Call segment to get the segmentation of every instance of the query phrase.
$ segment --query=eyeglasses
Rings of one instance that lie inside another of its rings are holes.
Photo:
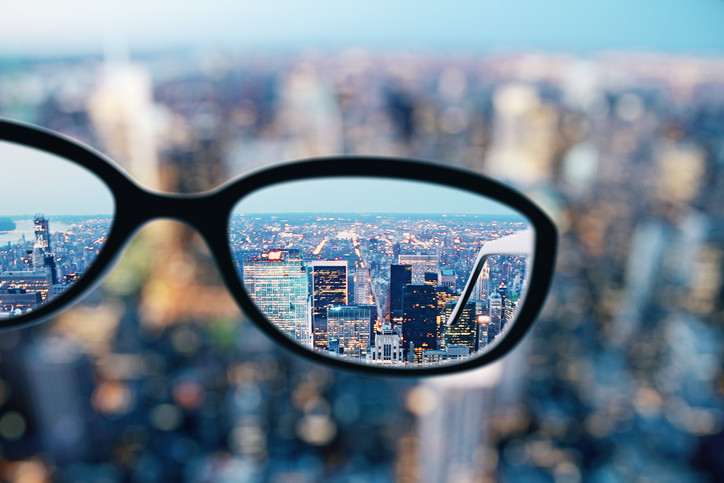
[[[140,187],[102,155],[56,133],[12,121],[0,121],[0,328],[19,328],[47,320],[69,306],[98,283],[134,233],[148,221],[162,216],[179,220],[197,229],[211,249],[224,281],[246,315],[269,336],[287,348],[319,362],[379,374],[411,375],[440,374],[477,367],[500,358],[522,339],[538,313],[550,286],[557,241],[555,226],[541,210],[522,195],[497,182],[474,173],[411,160],[370,157],[342,157],[307,160],[269,168],[235,180],[211,192],[193,195],[155,193]]]

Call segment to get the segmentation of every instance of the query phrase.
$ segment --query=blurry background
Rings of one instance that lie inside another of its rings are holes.
[[[345,153],[413,156],[486,173],[524,190],[548,211],[559,227],[561,247],[553,290],[542,316],[527,339],[498,365],[457,376],[422,380],[365,377],[308,363],[276,347],[245,320],[221,284],[207,249],[193,232],[174,222],[157,222],[144,229],[107,280],[80,305],[38,328],[0,333],[0,481],[193,481],[711,481],[724,473],[723,353],[724,279],[724,70],[723,1],[686,2],[508,2],[504,5],[455,1],[428,6],[412,2],[208,2],[189,5],[163,1],[0,2],[0,115],[34,123],[68,134],[105,152],[146,186],[177,192],[203,191],[257,167],[300,157]]]

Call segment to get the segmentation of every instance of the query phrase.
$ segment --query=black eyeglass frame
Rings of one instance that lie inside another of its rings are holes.
[[[515,190],[480,174],[418,160],[364,156],[338,156],[298,161],[270,167],[230,181],[212,191],[196,194],[178,194],[154,192],[140,186],[102,153],[55,132],[11,120],[0,119],[0,140],[26,146],[59,156],[92,172],[107,185],[115,200],[115,215],[105,242],[85,274],[65,291],[31,313],[0,320],[0,329],[21,328],[47,321],[102,281],[104,273],[111,268],[125,246],[142,226],[153,219],[170,218],[183,222],[197,230],[210,248],[225,284],[246,315],[272,339],[293,352],[323,364],[364,373],[400,376],[418,376],[447,374],[480,367],[500,358],[513,348],[528,331],[540,310],[550,287],[557,248],[557,232],[554,224],[536,205]],[[399,367],[357,363],[327,356],[302,346],[280,332],[260,311],[248,295],[237,273],[228,241],[229,222],[234,206],[245,196],[261,188],[284,182],[304,179],[347,176],[422,181],[456,188],[487,197],[517,210],[532,223],[535,234],[534,255],[525,299],[517,311],[517,318],[498,343],[484,353],[457,363],[447,365]]]

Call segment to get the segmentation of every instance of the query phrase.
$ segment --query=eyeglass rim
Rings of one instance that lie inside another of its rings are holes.
[[[528,331],[540,310],[550,287],[557,248],[557,232],[554,224],[542,210],[521,193],[488,177],[469,171],[415,159],[369,156],[336,156],[303,160],[280,164],[237,177],[208,192],[196,194],[176,194],[156,192],[140,186],[103,153],[61,134],[39,127],[8,119],[0,119],[0,140],[22,145],[54,154],[89,170],[105,183],[114,198],[116,212],[105,243],[84,276],[51,301],[29,314],[0,321],[0,330],[22,328],[44,322],[70,306],[102,281],[123,252],[124,248],[144,224],[154,219],[164,217],[177,219],[196,229],[209,246],[226,287],[249,319],[276,342],[293,352],[326,365],[355,372],[399,377],[437,375],[459,372],[483,366],[500,358],[516,346]],[[232,251],[228,243],[229,222],[234,206],[247,195],[259,189],[287,181],[335,176],[364,176],[429,182],[442,186],[453,187],[490,198],[518,210],[532,223],[536,237],[529,287],[514,324],[506,330],[506,335],[489,350],[459,363],[432,366],[392,367],[351,362],[340,358],[333,358],[304,347],[283,334],[261,312],[251,300],[234,268]]]

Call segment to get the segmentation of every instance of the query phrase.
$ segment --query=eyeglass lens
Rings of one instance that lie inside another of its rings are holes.
[[[402,367],[456,363],[481,354],[495,343],[515,321],[516,309],[525,294],[530,257],[519,255],[494,255],[487,260],[456,323],[447,322],[472,272],[479,251],[486,242],[531,229],[530,221],[511,208],[480,195],[437,184],[380,178],[341,177],[285,182],[261,189],[240,200],[232,211],[229,229],[229,242],[237,272],[249,297],[279,331],[298,343],[321,354],[361,364],[378,364]]]
[[[106,240],[115,212],[114,197],[104,182],[85,168],[46,152],[17,144],[0,141],[0,178],[2,185],[0,189],[0,320],[17,317],[33,311],[63,293],[82,277],[93,263]]]

